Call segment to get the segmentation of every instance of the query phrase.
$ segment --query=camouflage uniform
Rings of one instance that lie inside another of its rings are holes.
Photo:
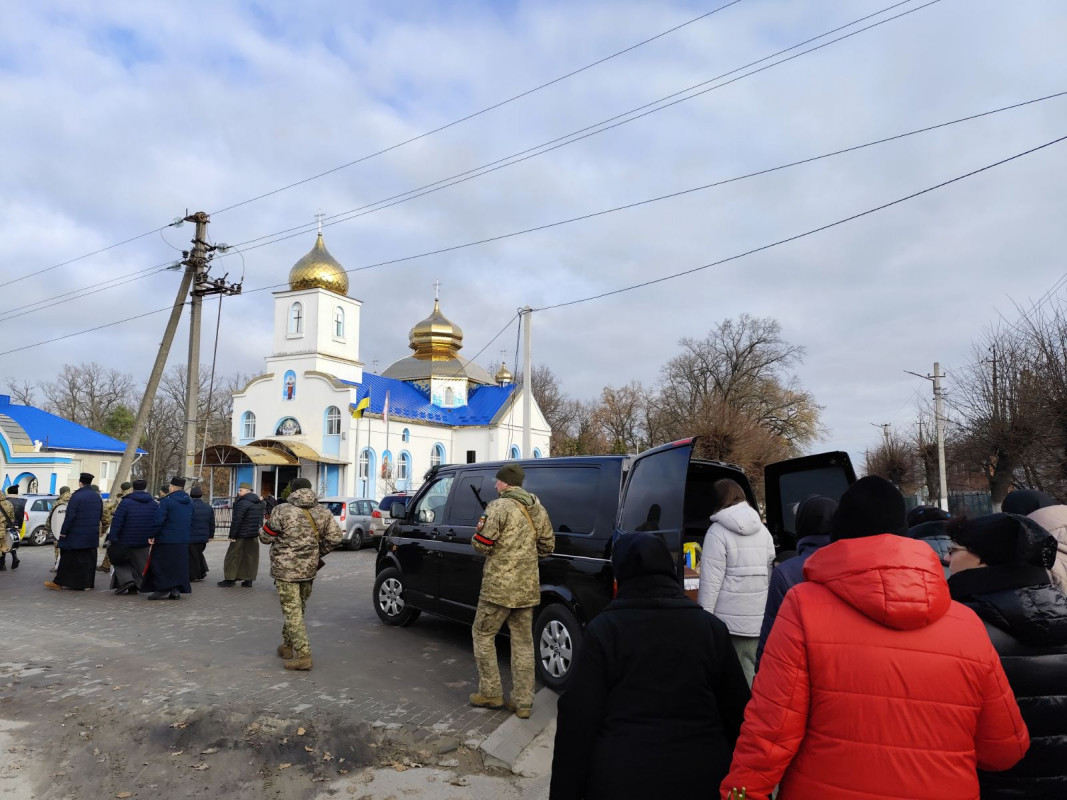
[[[271,574],[277,586],[284,619],[283,630],[283,647],[292,647],[295,658],[307,658],[311,654],[304,621],[304,613],[321,557],[339,545],[342,540],[342,532],[330,511],[319,505],[313,489],[296,489],[291,493],[287,504],[279,505],[272,514],[269,524],[264,525],[259,537],[263,543],[270,544]]]
[[[486,556],[480,596],[472,632],[475,659],[479,675],[479,694],[486,698],[504,698],[494,639],[506,621],[511,635],[512,700],[519,709],[532,707],[534,690],[533,610],[540,602],[538,559],[554,551],[554,532],[548,515],[535,496],[518,487],[507,487],[499,498],[488,505],[472,541],[473,548]]]
[[[59,554],[59,548],[58,544],[59,536],[59,530],[53,527],[53,522],[57,509],[67,504],[71,496],[71,491],[66,487],[62,487],[67,491],[62,491],[49,514],[46,522],[46,526],[53,536],[54,542],[54,564],[58,562]]]
[[[120,490],[104,502],[100,524],[100,533],[104,550],[104,556],[100,565],[97,569],[104,572],[109,572],[111,568],[111,564],[106,549],[106,537],[108,532],[115,512],[122,498],[131,493],[132,489],[128,490]]]
[[[15,511],[13,505],[4,497],[0,496],[0,507],[3,511],[0,515],[0,531],[9,528],[8,520],[11,519],[11,525],[17,526],[15,519]]]

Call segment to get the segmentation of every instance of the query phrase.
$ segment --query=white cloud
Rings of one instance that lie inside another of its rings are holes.
[[[7,157],[0,176],[2,272],[7,281],[171,221],[188,209],[213,211],[394,144],[594,60],[708,10],[686,3],[351,4],[219,3],[196,8],[125,2],[84,5],[57,1],[6,8],[0,30],[0,147]],[[980,330],[1015,300],[1036,299],[1060,277],[1057,236],[1066,209],[1056,181],[1067,159],[1063,145],[841,228],[652,288],[535,316],[535,357],[550,363],[569,393],[590,398],[605,385],[654,380],[682,336],[702,336],[716,321],[746,312],[777,317],[788,337],[808,350],[800,378],[826,408],[827,444],[859,455],[878,435],[870,421],[908,425],[916,394],[926,397],[929,387],[901,371],[963,365]],[[938,5],[628,125],[498,172],[326,229],[327,246],[349,268],[455,245],[697,185],[1054,91],[1067,87],[1061,44],[1067,10],[1054,0],[1011,6],[989,1]],[[441,279],[443,309],[465,330],[465,354],[477,352],[521,305],[540,306],[605,291],[720,259],[894,199],[1052,138],[1062,129],[1067,99],[645,207],[457,252],[353,273],[350,294],[363,300],[362,359],[384,367],[407,353],[407,330],[431,310],[434,279]],[[211,237],[231,244],[311,221],[317,207],[334,215],[508,155],[717,75],[882,6],[866,0],[849,4],[747,1],[534,95],[377,158],[212,218]],[[0,324],[4,351],[170,304],[179,276],[163,272],[133,283]],[[60,364],[97,358],[144,377],[167,315],[160,315],[4,357],[0,376],[49,380]],[[178,253],[155,235],[9,287],[3,308],[34,301],[174,259]],[[257,372],[270,345],[271,296],[258,291],[226,303],[219,370]],[[278,284],[314,241],[309,233],[245,254],[246,288]],[[513,327],[478,359],[485,364],[515,350]],[[166,230],[166,241],[186,248],[192,226]],[[232,255],[214,269],[240,275],[241,259]],[[185,360],[180,332],[170,361]]]

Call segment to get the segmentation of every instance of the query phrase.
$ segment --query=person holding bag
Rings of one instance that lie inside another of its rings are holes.
[[[284,669],[304,671],[312,669],[311,651],[304,620],[305,611],[317,572],[325,564],[321,557],[341,544],[342,532],[331,512],[320,504],[310,482],[305,477],[291,481],[288,502],[278,506],[260,533],[260,541],[270,545],[271,575],[275,580],[283,615],[282,644],[277,647],[277,654],[285,660]]]

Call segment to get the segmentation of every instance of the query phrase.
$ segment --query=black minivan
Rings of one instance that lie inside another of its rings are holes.
[[[683,545],[704,540],[713,501],[712,482],[730,477],[744,487],[751,503],[755,501],[748,479],[737,465],[692,458],[696,439],[690,438],[657,447],[636,456],[597,456],[519,460],[526,474],[523,488],[537,496],[551,517],[556,537],[555,553],[540,561],[541,603],[535,614],[534,637],[538,676],[545,685],[559,690],[565,683],[585,625],[611,601],[615,589],[610,560],[614,537],[638,530],[659,532],[677,556],[680,580],[683,575]],[[423,610],[471,625],[476,612],[484,558],[469,543],[485,503],[496,498],[495,473],[504,462],[446,465],[432,469],[404,509],[397,504],[378,555],[373,596],[376,613],[386,624],[402,626],[412,623]],[[793,514],[797,503],[812,493],[838,498],[856,477],[846,453],[837,452],[805,457],[768,466],[765,470],[768,526],[781,547],[793,546]]]

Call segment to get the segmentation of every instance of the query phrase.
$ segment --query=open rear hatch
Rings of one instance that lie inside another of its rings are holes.
[[[832,451],[770,464],[764,470],[767,526],[774,537],[779,549],[793,549],[796,543],[795,516],[797,505],[810,495],[821,495],[837,501],[845,491],[857,478],[848,453],[840,451]]]

